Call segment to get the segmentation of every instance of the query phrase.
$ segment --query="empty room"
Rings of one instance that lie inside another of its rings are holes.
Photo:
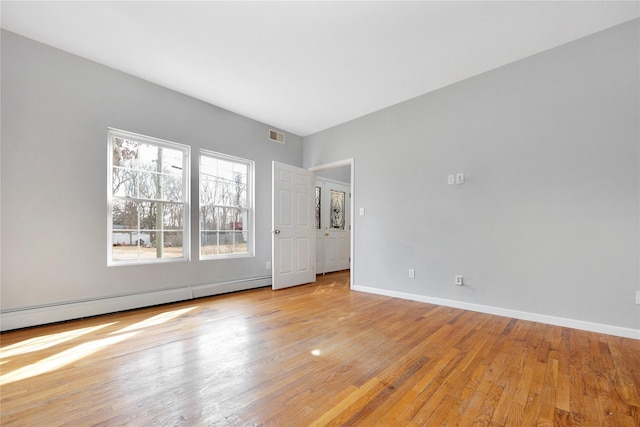
[[[628,1],[1,1],[0,6],[0,424],[4,426],[565,426],[640,426],[640,2]]]

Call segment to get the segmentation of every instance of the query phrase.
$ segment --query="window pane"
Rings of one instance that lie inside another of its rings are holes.
[[[155,230],[161,228],[161,217],[159,218],[156,217],[157,208],[156,203],[152,202],[138,202],[138,210],[140,229],[143,230]]]
[[[229,205],[229,198],[230,188],[229,183],[223,180],[217,180],[215,184],[213,198],[213,203],[217,205]]]
[[[248,213],[246,210],[240,209],[235,209],[235,211],[234,216],[235,214],[234,223],[234,230],[239,231],[243,231],[247,230],[248,224]]]
[[[116,137],[114,140],[112,153],[113,159],[113,166],[118,166],[131,169],[137,168],[138,148],[138,144],[132,141]]]
[[[200,204],[212,204],[214,196],[215,180],[210,177],[206,175],[201,175],[200,186]]]
[[[235,232],[233,236],[233,253],[237,253],[238,254],[243,253],[247,253],[247,245],[246,234],[242,232]]]
[[[138,169],[146,171],[159,171],[158,160],[159,156],[161,157],[163,148],[153,145],[143,143],[139,145],[138,150]]]
[[[183,230],[184,208],[183,204],[178,204],[164,203],[162,207],[163,207],[163,219],[162,230]]]
[[[157,180],[158,178],[156,173],[144,172],[139,172],[138,185],[138,197],[148,199],[154,199],[158,198],[158,194],[159,184]]]
[[[247,205],[246,195],[247,197],[247,189],[245,185],[243,185],[237,184],[235,187],[235,191],[233,203],[234,206],[243,207]]]
[[[205,156],[201,156],[200,165],[200,170],[201,176],[212,176],[210,177],[216,176],[217,166],[217,160],[213,158]]]
[[[144,239],[150,243],[140,244],[139,247],[139,259],[149,259],[162,258],[162,250],[158,251],[157,247],[158,239],[156,232],[151,231],[140,233],[140,237]]]
[[[205,206],[200,208],[200,226],[202,230],[217,230],[218,226],[217,218],[215,214],[215,208],[211,206]]]
[[[233,230],[234,228],[235,215],[234,214],[235,209],[231,208],[216,208],[220,219],[219,226],[219,230]]]
[[[234,238],[234,233],[229,231],[220,231],[218,238],[218,253],[223,254],[232,253]]]
[[[179,258],[184,256],[183,251],[182,243],[183,239],[183,232],[163,232],[163,245],[162,258]]]
[[[162,175],[162,200],[170,201],[174,201],[178,202],[183,200],[183,182],[181,176],[169,175]]]
[[[118,201],[113,203],[112,216],[112,233],[111,237],[112,247],[112,255],[114,260],[129,260],[138,258],[139,249],[138,247],[140,238],[138,230],[138,207],[136,202],[132,201]]]
[[[213,255],[218,254],[217,250],[218,246],[217,232],[201,232],[201,255]]]
[[[233,169],[233,165],[231,162],[223,160],[218,160],[218,165],[217,176],[223,180],[228,181],[232,180]]]
[[[137,197],[137,172],[128,169],[117,167],[112,168],[112,194],[121,197]]]
[[[112,226],[114,233],[119,229],[125,229],[134,230],[138,228],[138,212],[137,203],[133,201],[116,201],[113,203],[112,214]]]
[[[182,177],[183,161],[183,154],[181,151],[168,148],[162,148],[162,171],[166,174],[170,174]]]

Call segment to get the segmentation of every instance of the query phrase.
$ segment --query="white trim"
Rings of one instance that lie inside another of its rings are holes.
[[[432,297],[363,286],[352,286],[352,290],[363,292],[433,304],[501,316],[530,321],[565,327],[605,334],[640,340],[640,329],[627,328],[578,320],[503,308]]]
[[[309,170],[315,172],[345,166],[350,166],[351,179],[350,180],[351,195],[350,200],[350,225],[351,223],[350,238],[351,242],[350,247],[350,286],[352,290],[354,290],[355,264],[355,231],[356,227],[354,202],[356,193],[355,190],[355,158],[350,158],[316,166],[310,167]]]
[[[271,276],[259,277],[232,281],[145,292],[85,300],[64,302],[57,304],[10,309],[0,312],[0,330],[5,331],[92,316],[187,300],[226,293],[257,288],[271,285]]]
[[[192,297],[197,298],[217,295],[227,293],[270,286],[272,285],[272,276],[264,276],[264,277],[242,280],[200,285],[192,287]]]

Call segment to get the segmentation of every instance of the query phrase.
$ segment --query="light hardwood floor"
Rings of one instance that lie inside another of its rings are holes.
[[[640,426],[640,341],[598,334],[421,303],[350,291],[347,272],[319,276],[317,283],[274,292],[266,288],[1,334],[0,356],[1,425],[5,426],[182,425],[302,426],[349,425],[354,426],[529,425]]]

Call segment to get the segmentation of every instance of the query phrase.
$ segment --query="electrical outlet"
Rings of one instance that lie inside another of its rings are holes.
[[[271,269],[271,261],[266,261],[266,269],[269,270]]]
[[[455,278],[455,284],[459,286],[463,286],[463,276],[461,275],[456,275]]]
[[[414,279],[415,277],[415,270],[413,269],[409,269],[409,278]]]
[[[455,184],[455,175],[448,175],[448,185],[452,185]]]

